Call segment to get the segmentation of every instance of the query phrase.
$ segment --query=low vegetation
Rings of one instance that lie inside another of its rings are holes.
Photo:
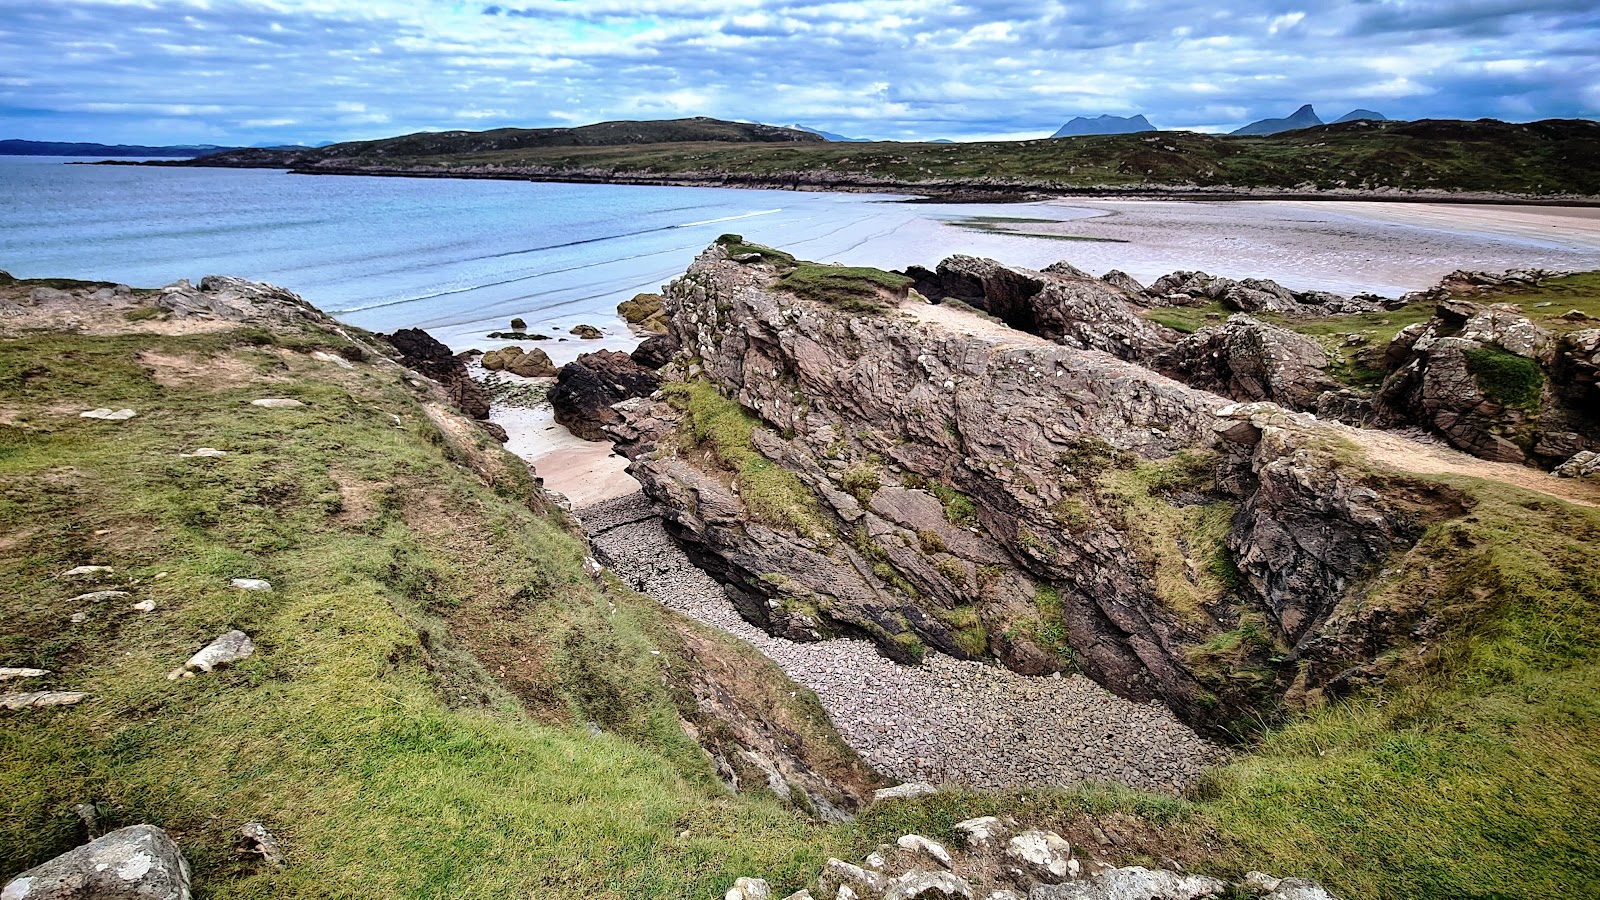
[[[1543,371],[1535,361],[1492,347],[1465,351],[1468,370],[1485,396],[1505,406],[1529,409],[1537,407],[1545,381]]]
[[[802,262],[778,280],[778,286],[805,299],[825,303],[851,313],[879,313],[891,308],[893,302],[906,297],[913,280],[907,276],[875,268],[825,265]]]

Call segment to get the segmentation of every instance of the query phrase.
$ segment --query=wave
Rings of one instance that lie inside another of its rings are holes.
[[[683,228],[694,227],[774,214],[783,212],[782,208],[753,212],[676,225],[669,227],[676,228]]]

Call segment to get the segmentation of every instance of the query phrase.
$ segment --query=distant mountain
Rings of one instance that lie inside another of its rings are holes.
[[[836,142],[872,142],[874,139],[866,138],[848,137],[833,133],[812,128],[800,124],[796,124],[790,127],[796,130],[821,136],[829,141]]]
[[[1263,119],[1252,123],[1232,132],[1233,135],[1269,135],[1294,130],[1318,126],[1325,124],[1316,114],[1311,104],[1305,104],[1288,117]]]
[[[1103,114],[1093,118],[1080,116],[1072,119],[1050,137],[1054,138],[1087,135],[1139,133],[1156,130],[1142,114],[1131,117],[1120,117]]]
[[[194,158],[227,151],[237,148],[208,145],[147,146],[141,145],[109,145],[97,143],[69,142],[47,142],[10,139],[0,141],[0,155],[55,156],[114,157],[165,157]]]
[[[1358,108],[1334,121],[1335,124],[1361,120],[1380,121],[1390,121],[1383,113],[1365,109]]]

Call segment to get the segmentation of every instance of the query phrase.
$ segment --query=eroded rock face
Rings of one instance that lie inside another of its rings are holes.
[[[178,846],[164,830],[150,825],[136,825],[114,831],[17,876],[6,884],[0,895],[5,900],[187,900],[191,896],[189,867]]]
[[[646,369],[659,369],[665,366],[677,352],[679,346],[669,333],[654,334],[640,343],[631,353],[632,359]]]
[[[632,360],[629,355],[618,351],[603,350],[579,356],[574,362],[562,367],[555,386],[548,395],[557,420],[578,436],[591,441],[605,440],[604,426],[620,419],[611,406],[626,399],[648,396],[660,387],[660,377]]]
[[[1276,312],[1297,315],[1323,315],[1372,311],[1379,308],[1375,298],[1365,297],[1348,298],[1322,291],[1293,291],[1271,280],[1249,278],[1238,280],[1198,272],[1180,271],[1162,277],[1146,289],[1146,296],[1175,305],[1192,306],[1218,302],[1228,309],[1240,312]]]
[[[1240,401],[1269,401],[1297,410],[1316,410],[1322,393],[1338,389],[1339,385],[1324,372],[1330,363],[1323,348],[1313,339],[1241,314],[1230,317],[1225,325],[1201,329],[1155,357],[1151,367],[1185,383]]]
[[[648,494],[668,508],[667,525],[695,559],[725,583],[744,617],[774,633],[801,640],[838,634],[867,637],[893,658],[912,663],[929,647],[960,657],[993,656],[1018,672],[1041,673],[1066,668],[1068,655],[1089,675],[1127,698],[1161,698],[1193,723],[1239,714],[1225,682],[1198,669],[1189,651],[1248,614],[1259,618],[1283,647],[1309,642],[1350,587],[1415,538],[1409,510],[1319,452],[1315,423],[1243,421],[1218,414],[1227,401],[1100,352],[1038,340],[961,334],[900,313],[854,317],[775,290],[771,271],[738,263],[713,247],[665,292],[673,333],[702,376],[764,422],[750,434],[755,451],[793,474],[813,508],[798,524],[752,517],[738,473],[721,470],[702,454],[677,454],[682,440],[662,440],[680,413],[667,402],[635,401],[612,429]],[[1236,566],[1240,576],[1197,593],[1182,584]],[[1230,521],[1206,542],[1170,522]],[[953,284],[982,266],[943,267]],[[1301,540],[1325,533],[1324,560]]]
[[[1418,424],[1442,437],[1459,449],[1488,460],[1554,466],[1582,450],[1600,450],[1600,389],[1596,389],[1596,374],[1600,369],[1600,330],[1577,331],[1558,338],[1528,320],[1513,304],[1481,307],[1455,295],[1439,301],[1433,320],[1405,328],[1391,343],[1385,359],[1390,370],[1375,399],[1374,414],[1381,423],[1392,425]]]
[[[490,403],[487,394],[469,375],[463,361],[457,357],[443,344],[421,329],[401,329],[386,338],[400,353],[405,364],[442,385],[452,403],[473,419],[488,420],[490,411]]]

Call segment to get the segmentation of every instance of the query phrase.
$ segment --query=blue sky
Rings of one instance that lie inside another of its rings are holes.
[[[509,0],[500,4],[379,0],[0,0],[0,138],[238,144],[374,138],[422,130],[582,124],[610,119],[700,115],[783,124],[798,122],[838,133],[892,139],[1044,137],[1073,115],[1145,113],[1158,127],[1221,131],[1311,102],[1326,120],[1363,106],[1397,117],[1534,118],[1600,116],[1600,6],[1596,0],[1391,0],[1071,3],[1015,0],[858,0],[836,3],[686,0]]]

